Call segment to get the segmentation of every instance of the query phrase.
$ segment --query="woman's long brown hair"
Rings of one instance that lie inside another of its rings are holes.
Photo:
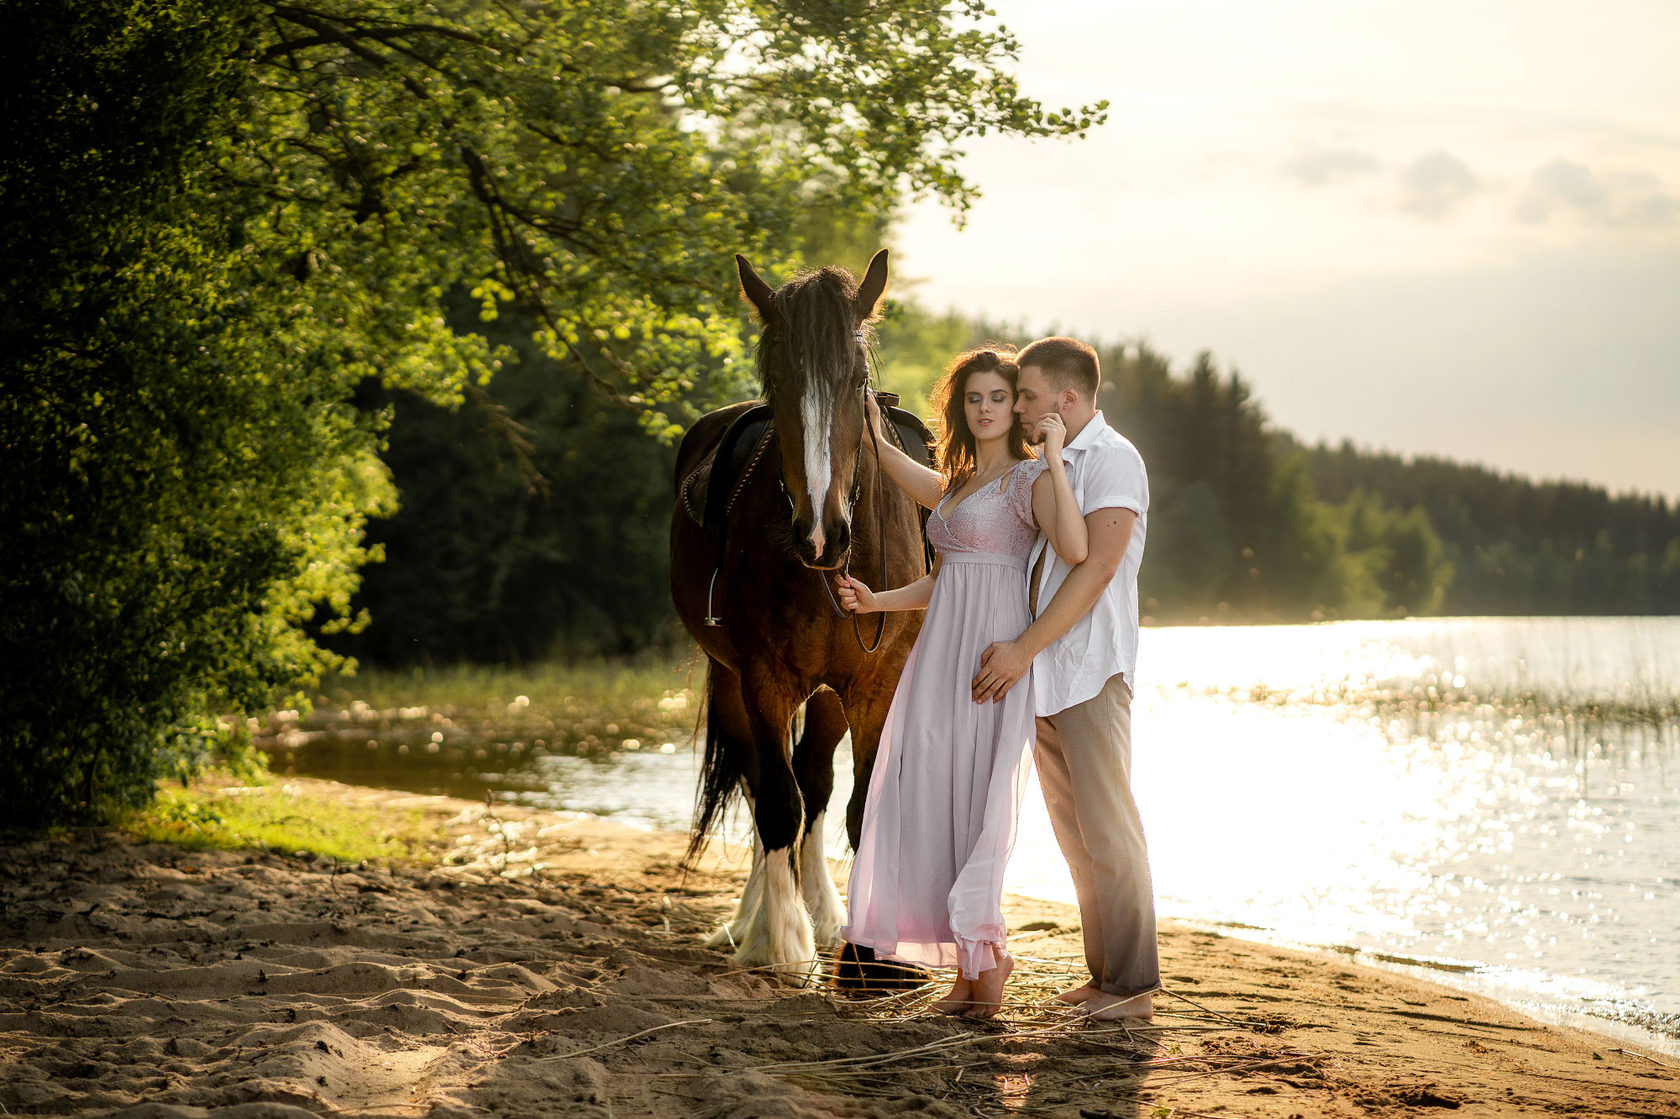
[[[992,372],[1002,377],[1014,391],[1020,370],[1013,360],[1015,349],[1006,345],[993,344],[960,353],[955,357],[934,389],[930,401],[939,417],[940,429],[937,442],[938,468],[944,477],[946,492],[959,488],[974,472],[976,461],[976,443],[966,421],[964,402],[967,381],[974,374]],[[1034,456],[1019,418],[1013,414],[1006,444],[1011,455],[1020,461]]]

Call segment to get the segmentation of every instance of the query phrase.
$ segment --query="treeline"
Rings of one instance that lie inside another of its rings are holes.
[[[1291,621],[1454,614],[1680,613],[1680,513],[1659,498],[1613,498],[1597,487],[1533,482],[1444,461],[1303,446],[1273,425],[1245,380],[1204,353],[1182,370],[1145,343],[1099,346],[1105,376],[1099,402],[1109,420],[1137,444],[1150,468],[1152,493],[1148,554],[1140,586],[1146,618],[1157,623]],[[361,601],[374,618],[369,630],[337,647],[375,661],[531,658],[631,650],[677,640],[666,592],[670,446],[647,438],[627,414],[602,405],[575,371],[526,349],[457,412],[407,397],[396,401],[387,459],[402,497],[402,511],[369,529],[387,561],[367,570]],[[882,326],[879,370],[885,384],[925,411],[925,392],[951,353],[990,340],[1026,341],[1025,331],[897,302]]]
[[[1438,612],[1459,615],[1564,614],[1618,615],[1680,613],[1680,505],[1648,495],[1611,496],[1605,489],[1580,483],[1536,482],[1481,467],[1428,456],[1411,457],[1361,450],[1346,442],[1334,448],[1324,444],[1304,450],[1286,441],[1285,453],[1306,455],[1314,488],[1327,501],[1421,510],[1442,542],[1444,559],[1454,573]]]
[[[1384,504],[1362,499],[1331,501],[1314,489],[1306,456],[1276,440],[1272,425],[1249,386],[1235,370],[1221,372],[1210,354],[1200,353],[1188,369],[1175,374],[1167,358],[1146,344],[1100,347],[1105,378],[1099,401],[1108,419],[1137,445],[1150,469],[1152,495],[1146,561],[1139,581],[1143,612],[1155,621],[1297,621],[1418,615],[1437,611],[1454,575],[1425,511],[1404,503]]]

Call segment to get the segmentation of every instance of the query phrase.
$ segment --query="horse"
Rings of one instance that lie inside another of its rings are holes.
[[[867,425],[868,342],[887,283],[888,252],[874,255],[860,284],[846,268],[830,266],[795,276],[773,292],[744,256],[735,256],[741,291],[762,327],[755,356],[763,400],[739,403],[703,416],[686,433],[679,448],[670,547],[671,592],[677,613],[705,656],[704,751],[689,858],[693,858],[737,791],[745,795],[755,825],[752,867],[736,913],[707,943],[734,947],[737,962],[765,966],[788,983],[805,983],[816,968],[816,946],[836,944],[846,916],[824,854],[824,822],[834,780],[834,752],[842,736],[851,732],[854,784],[845,823],[854,850],[859,840],[871,768],[892,696],[921,624],[917,612],[883,613],[865,623],[841,611],[833,584],[844,570],[882,589],[910,583],[927,571],[921,509],[879,469]],[[910,414],[887,408],[889,436],[926,462],[931,436]],[[794,717],[803,705],[803,728],[793,737]]]

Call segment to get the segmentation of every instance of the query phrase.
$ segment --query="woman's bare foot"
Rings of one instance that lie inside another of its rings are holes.
[[[1061,992],[1054,997],[1057,1001],[1070,1005],[1078,1005],[1084,1003],[1100,993],[1099,989],[1089,983]]]
[[[950,992],[932,1004],[932,1008],[941,1013],[952,1015],[962,1015],[973,1007],[973,981],[959,975]]]
[[[1110,1021],[1126,1019],[1152,1019],[1153,1007],[1151,994],[1124,997],[1099,991],[1084,1003],[1084,1012],[1093,1020]]]
[[[1013,968],[1013,959],[1005,955],[1001,964],[980,974],[973,984],[972,998],[973,1006],[964,1017],[975,1019],[987,1019],[997,1014],[1001,1008],[1003,988]]]

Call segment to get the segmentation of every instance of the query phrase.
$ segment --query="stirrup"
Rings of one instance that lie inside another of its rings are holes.
[[[704,619],[704,625],[711,627],[721,626],[721,618],[715,614],[713,594],[717,578],[722,568],[715,568],[708,586],[707,605],[707,613]]]

